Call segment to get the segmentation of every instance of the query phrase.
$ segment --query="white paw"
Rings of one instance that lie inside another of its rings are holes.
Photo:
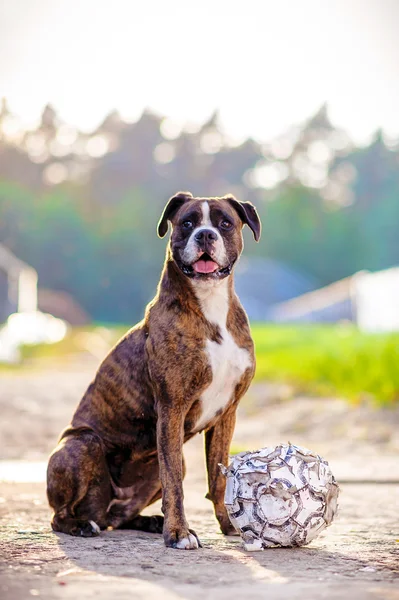
[[[89,520],[89,524],[90,523],[92,527],[94,532],[99,534],[101,530],[100,529],[100,528],[97,524],[97,523],[92,520]]]
[[[188,536],[183,538],[176,543],[176,548],[181,549],[198,549],[199,545],[197,539],[194,535],[190,533]]]

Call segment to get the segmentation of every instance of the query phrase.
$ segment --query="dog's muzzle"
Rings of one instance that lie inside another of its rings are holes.
[[[230,275],[236,259],[227,265],[222,267],[215,262],[210,255],[206,253],[202,253],[198,259],[191,264],[186,264],[180,261],[176,261],[180,269],[187,277],[204,279],[209,278],[216,279],[220,279]]]

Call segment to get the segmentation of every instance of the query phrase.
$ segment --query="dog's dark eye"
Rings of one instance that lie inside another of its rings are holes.
[[[183,230],[184,229],[188,230],[190,229],[194,226],[193,225],[192,221],[188,220],[187,220],[182,223]]]
[[[231,222],[225,219],[221,221],[220,225],[223,229],[228,230],[230,230],[233,226]]]

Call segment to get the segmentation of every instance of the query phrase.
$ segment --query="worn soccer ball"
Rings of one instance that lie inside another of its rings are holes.
[[[255,452],[244,452],[235,456],[228,468],[219,466],[227,478],[225,497],[225,504],[230,520],[242,537],[245,550],[252,551],[279,546],[301,546],[307,544],[317,536],[331,523],[336,513],[339,489],[327,461],[309,450],[290,444],[282,444],[274,448],[264,448]]]

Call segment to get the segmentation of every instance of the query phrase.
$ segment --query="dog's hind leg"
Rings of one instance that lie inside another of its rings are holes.
[[[154,533],[163,533],[164,518],[163,515],[144,516],[139,513],[158,500],[162,498],[162,488],[159,473],[159,465],[157,457],[155,457],[149,461],[126,462],[122,480],[123,485],[129,484],[129,487],[118,488],[113,484],[116,498],[111,501],[108,512],[108,524],[114,528],[124,529],[139,530]],[[185,462],[183,457],[183,477],[185,476],[186,470]]]
[[[47,492],[49,503],[55,512],[51,524],[54,531],[61,532],[76,536],[91,537],[99,534],[100,530],[107,527],[106,511],[111,499],[111,481],[101,443],[97,436],[89,431],[65,437],[50,456],[47,474]]]
[[[126,529],[143,531],[153,533],[163,533],[164,518],[162,515],[144,516],[139,514],[132,519],[124,521],[117,527],[120,529]]]
[[[114,497],[108,508],[107,517],[108,525],[114,528],[134,529],[138,529],[146,531],[161,532],[163,524],[163,516],[149,517],[144,517],[139,514],[142,510],[157,500],[162,496],[161,484],[159,476],[159,465],[156,457],[148,461],[141,460],[134,462],[127,461],[124,466],[122,476],[118,486],[113,482]]]
[[[127,462],[125,465],[122,482],[124,487],[118,488],[114,485],[115,499],[111,501],[108,512],[108,524],[114,528],[139,530],[154,533],[162,533],[163,529],[164,519],[163,515],[145,516],[140,514],[142,510],[162,498],[162,488],[159,473],[159,464],[156,456],[152,460],[148,461]],[[185,474],[185,465],[183,460],[183,474]]]

